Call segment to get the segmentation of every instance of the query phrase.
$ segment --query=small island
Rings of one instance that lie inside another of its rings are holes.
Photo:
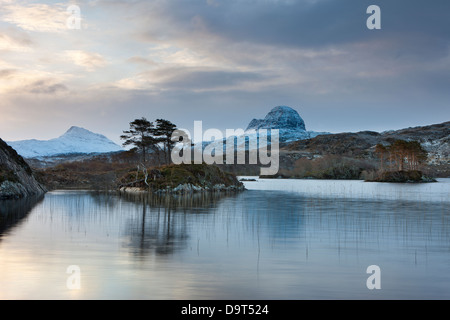
[[[417,170],[413,170],[409,171],[385,171],[381,172],[374,178],[364,180],[367,182],[381,182],[402,183],[416,183],[433,182],[437,182],[437,180],[428,176],[424,175],[421,171]]]
[[[377,144],[375,147],[375,153],[380,161],[379,170],[368,174],[365,181],[370,182],[381,182],[404,183],[413,183],[436,182],[436,180],[423,174],[422,170],[419,170],[422,163],[426,160],[428,155],[419,142],[415,141],[397,140],[390,145]]]
[[[148,169],[143,166],[139,166],[134,170],[130,170],[120,179],[118,189],[122,192],[149,192],[159,194],[182,194],[200,192],[243,191],[244,187],[243,183],[239,181],[235,175],[222,171],[218,166],[203,164],[183,164],[177,165],[172,164]]]
[[[181,164],[172,164],[171,155],[175,143],[172,139],[172,134],[177,129],[176,125],[169,121],[164,119],[158,119],[153,123],[143,117],[130,122],[130,129],[123,132],[121,139],[124,140],[123,146],[131,145],[135,147],[131,150],[138,153],[139,161],[135,169],[131,169],[123,176],[119,180],[119,184],[118,189],[123,192],[134,192],[171,193],[187,193],[211,191],[239,191],[244,190],[244,184],[239,181],[235,175],[223,171],[218,167],[214,165],[185,163]],[[149,165],[149,160],[151,160],[157,165]]]

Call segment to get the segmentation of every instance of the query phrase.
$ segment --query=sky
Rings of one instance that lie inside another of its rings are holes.
[[[245,128],[253,118],[263,118],[275,106],[286,105],[296,109],[305,122],[307,130],[333,132],[380,131],[440,123],[450,120],[450,1],[446,0],[195,0],[140,0],[120,1],[110,0],[50,1],[0,0],[0,138],[7,141],[30,139],[51,139],[61,135],[72,126],[79,126],[104,135],[118,143],[123,130],[128,130],[130,121],[143,117],[152,121],[161,118],[170,120],[180,128],[192,130],[195,121],[203,120],[203,128],[234,129]],[[371,5],[379,5],[381,29],[369,29],[366,22],[372,16],[366,9]]]

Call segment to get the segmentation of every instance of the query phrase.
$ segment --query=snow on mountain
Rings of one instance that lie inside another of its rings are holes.
[[[277,106],[268,113],[264,119],[253,119],[249,124],[246,130],[248,132],[255,130],[267,129],[270,133],[271,129],[279,129],[279,135],[280,143],[290,142],[299,140],[303,140],[313,138],[319,135],[330,134],[327,132],[306,131],[306,126],[304,121],[300,116],[297,111],[287,106]]]
[[[122,151],[122,147],[118,145],[103,135],[92,132],[83,128],[72,126],[69,130],[59,137],[51,140],[38,140],[34,139],[30,140],[12,141],[7,143],[12,147],[22,156],[26,158],[35,158],[66,154],[74,154],[79,153],[83,154],[98,153],[105,153],[109,152]]]
[[[298,112],[291,108],[286,106],[277,106],[268,113],[264,119],[253,119],[249,124],[246,131],[254,129],[254,130],[263,129],[282,129],[296,131],[306,131],[305,123],[298,113]]]
[[[306,131],[306,126],[304,121],[300,116],[297,111],[287,106],[277,106],[268,113],[264,119],[252,119],[242,136],[234,137],[234,136],[222,139],[211,141],[205,141],[201,144],[196,144],[193,149],[197,152],[201,152],[207,145],[209,150],[214,149],[214,153],[219,151],[223,143],[223,153],[226,154],[226,144],[234,144],[235,151],[244,150],[251,150],[259,148],[259,142],[264,139],[270,145],[271,130],[278,129],[279,133],[279,143],[284,143],[313,138],[319,135],[330,134],[327,132]],[[267,131],[259,131],[264,129]]]
[[[249,124],[246,130],[246,135],[254,139],[263,138],[267,138],[258,131],[262,129],[267,129],[267,135],[270,136],[271,130],[278,129],[279,133],[279,142],[283,143],[313,138],[319,135],[330,133],[325,132],[307,131],[305,123],[297,111],[290,107],[286,106],[276,106],[266,116],[264,119],[253,119]],[[270,141],[267,142],[270,146]]]

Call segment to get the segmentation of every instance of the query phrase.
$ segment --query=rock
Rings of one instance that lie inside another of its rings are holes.
[[[169,187],[155,191],[154,193],[161,194],[161,193],[170,194],[186,194],[204,192],[224,192],[239,191],[243,191],[244,187],[240,185],[233,185],[225,186],[225,184],[217,184],[212,186],[211,188],[207,186],[203,186],[201,187],[189,183],[185,184],[181,184],[174,188],[173,189]],[[129,192],[130,187],[125,189],[127,190],[122,190]]]
[[[21,156],[18,155],[16,151],[0,139],[0,199],[22,198],[28,196],[44,194],[46,190],[35,178],[31,169]]]
[[[121,192],[136,193],[141,193],[146,191],[140,188],[134,187],[123,187],[121,188],[120,189]]]

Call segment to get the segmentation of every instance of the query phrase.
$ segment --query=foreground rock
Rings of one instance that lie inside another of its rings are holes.
[[[235,175],[223,171],[216,166],[203,164],[199,165],[193,164],[182,164],[180,165],[169,165],[147,171],[132,171],[127,173],[120,181],[119,190],[123,192],[135,193],[144,192],[150,192],[158,194],[182,194],[202,192],[235,192],[245,190],[243,183],[239,181]]]
[[[16,199],[28,196],[39,195],[45,193],[46,189],[36,180],[31,169],[21,156],[18,155],[16,151],[0,139],[0,199]]]

